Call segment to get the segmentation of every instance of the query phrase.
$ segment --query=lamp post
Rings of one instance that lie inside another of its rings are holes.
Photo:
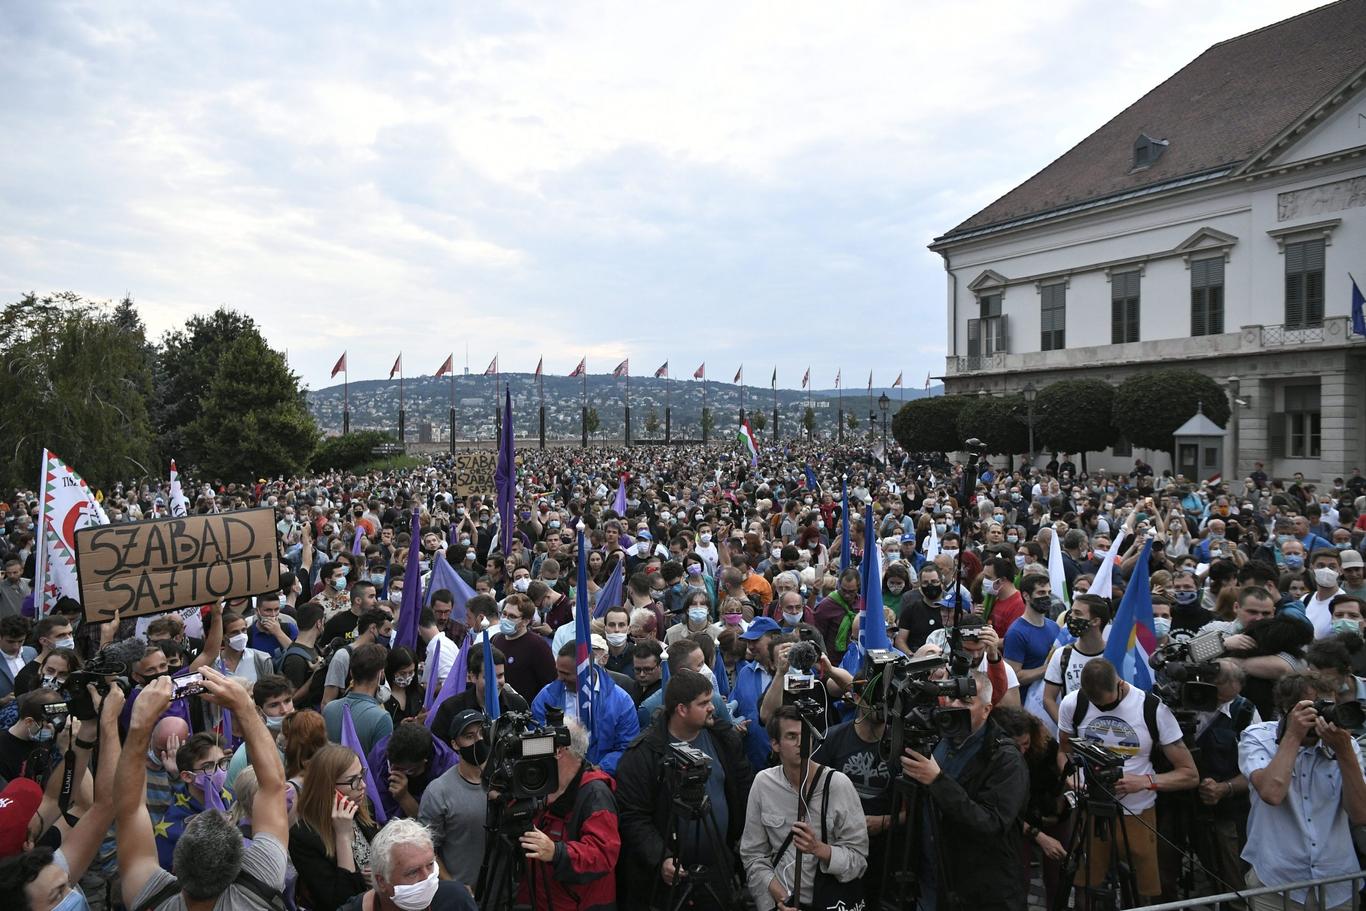
[[[1031,469],[1035,458],[1034,421],[1034,405],[1037,394],[1037,388],[1030,382],[1023,387],[1023,397],[1027,407],[1028,444],[1029,452],[1028,456]]]
[[[884,391],[878,398],[878,406],[882,415],[882,440],[885,459],[887,452],[887,441],[888,415],[890,400]]]

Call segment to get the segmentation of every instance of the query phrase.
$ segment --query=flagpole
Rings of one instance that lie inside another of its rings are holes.
[[[666,388],[666,403],[665,426],[665,444],[669,445],[671,434],[671,381],[670,372],[667,368],[665,372]],[[669,363],[666,359],[666,369]]]
[[[708,413],[707,400],[707,379],[704,370],[703,377],[703,404],[702,413],[703,417],[702,424],[702,431],[703,445],[706,445],[709,436],[708,431],[706,418]]]
[[[39,483],[36,489],[39,502],[38,528],[35,543],[36,547],[34,589],[35,594],[34,607],[35,617],[40,620],[45,616],[44,608],[46,597],[46,580],[45,575],[48,513],[46,492],[47,476],[50,454],[47,449],[43,447]]]
[[[349,426],[350,422],[349,409],[349,364],[345,360],[347,352],[344,352],[343,375],[344,373],[344,402],[343,425],[343,435],[349,434]]]
[[[587,392],[587,382],[586,359],[581,362],[584,368],[581,372],[583,401],[582,406],[582,447],[587,449],[588,441],[587,418],[588,401]]]
[[[404,389],[404,375],[401,351],[399,357],[400,397],[399,424],[398,432],[400,446],[405,444],[406,416]]]
[[[838,408],[837,439],[837,443],[843,443],[844,414],[842,400],[842,368],[837,374]]]
[[[624,435],[625,445],[630,446],[631,442],[630,401],[629,386],[630,375],[629,371],[629,358],[625,372],[624,403]]]
[[[452,368],[449,372],[450,378],[450,409],[449,413],[450,435],[450,448],[453,453],[456,447],[456,377],[452,363]]]
[[[537,381],[539,409],[539,445],[542,450],[546,445],[545,422],[544,387],[543,366],[543,358],[538,364]]]
[[[779,438],[778,411],[778,399],[776,385],[776,364],[772,379],[773,401],[773,426],[771,439],[776,442]]]

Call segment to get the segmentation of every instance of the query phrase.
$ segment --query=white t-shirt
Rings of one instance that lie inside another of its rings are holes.
[[[1341,587],[1326,599],[1319,599],[1317,589],[1309,596],[1309,600],[1305,602],[1305,611],[1306,615],[1315,628],[1315,639],[1321,639],[1332,635],[1332,615],[1330,606],[1332,599],[1342,592]]]
[[[1073,642],[1070,649],[1068,666],[1064,672],[1061,666],[1063,653],[1068,650],[1066,645],[1054,648],[1047,665],[1044,676],[1045,682],[1060,686],[1063,694],[1073,693],[1079,688],[1082,670],[1089,661],[1103,656],[1103,649],[1095,654],[1086,654]]]
[[[1080,737],[1098,744],[1125,756],[1124,774],[1145,776],[1153,773],[1152,752],[1162,747],[1153,744],[1144,716],[1145,691],[1130,684],[1119,705],[1108,711],[1101,709],[1093,703],[1089,705],[1080,725]],[[1156,716],[1158,733],[1162,745],[1169,745],[1182,739],[1179,725],[1170,709],[1159,703]],[[1074,690],[1065,697],[1059,707],[1058,722],[1060,731],[1072,737],[1078,736],[1072,725],[1078,694]],[[1157,794],[1150,789],[1124,796],[1121,802],[1130,813],[1137,814],[1155,805]]]

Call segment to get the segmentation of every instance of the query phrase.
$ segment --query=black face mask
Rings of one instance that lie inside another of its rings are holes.
[[[931,600],[937,599],[943,592],[942,585],[931,583],[926,583],[921,586],[921,590],[925,598]]]
[[[462,760],[469,764],[482,767],[488,759],[491,753],[491,744],[486,740],[481,739],[470,745],[460,747],[458,751]]]
[[[1076,638],[1081,638],[1089,630],[1091,625],[1089,619],[1079,618],[1069,618],[1067,625],[1068,632]]]
[[[1050,610],[1052,603],[1051,597],[1047,596],[1040,596],[1031,599],[1030,604],[1033,609],[1038,613],[1045,614]]]

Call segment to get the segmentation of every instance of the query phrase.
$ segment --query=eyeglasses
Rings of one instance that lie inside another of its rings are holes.
[[[347,787],[355,790],[359,790],[365,787],[367,770],[363,768],[360,773],[348,779],[337,781],[336,785],[340,787]]]
[[[215,762],[207,763],[201,766],[192,768],[194,772],[210,773],[216,770],[221,771],[227,771],[231,762],[231,756],[226,756]]]

